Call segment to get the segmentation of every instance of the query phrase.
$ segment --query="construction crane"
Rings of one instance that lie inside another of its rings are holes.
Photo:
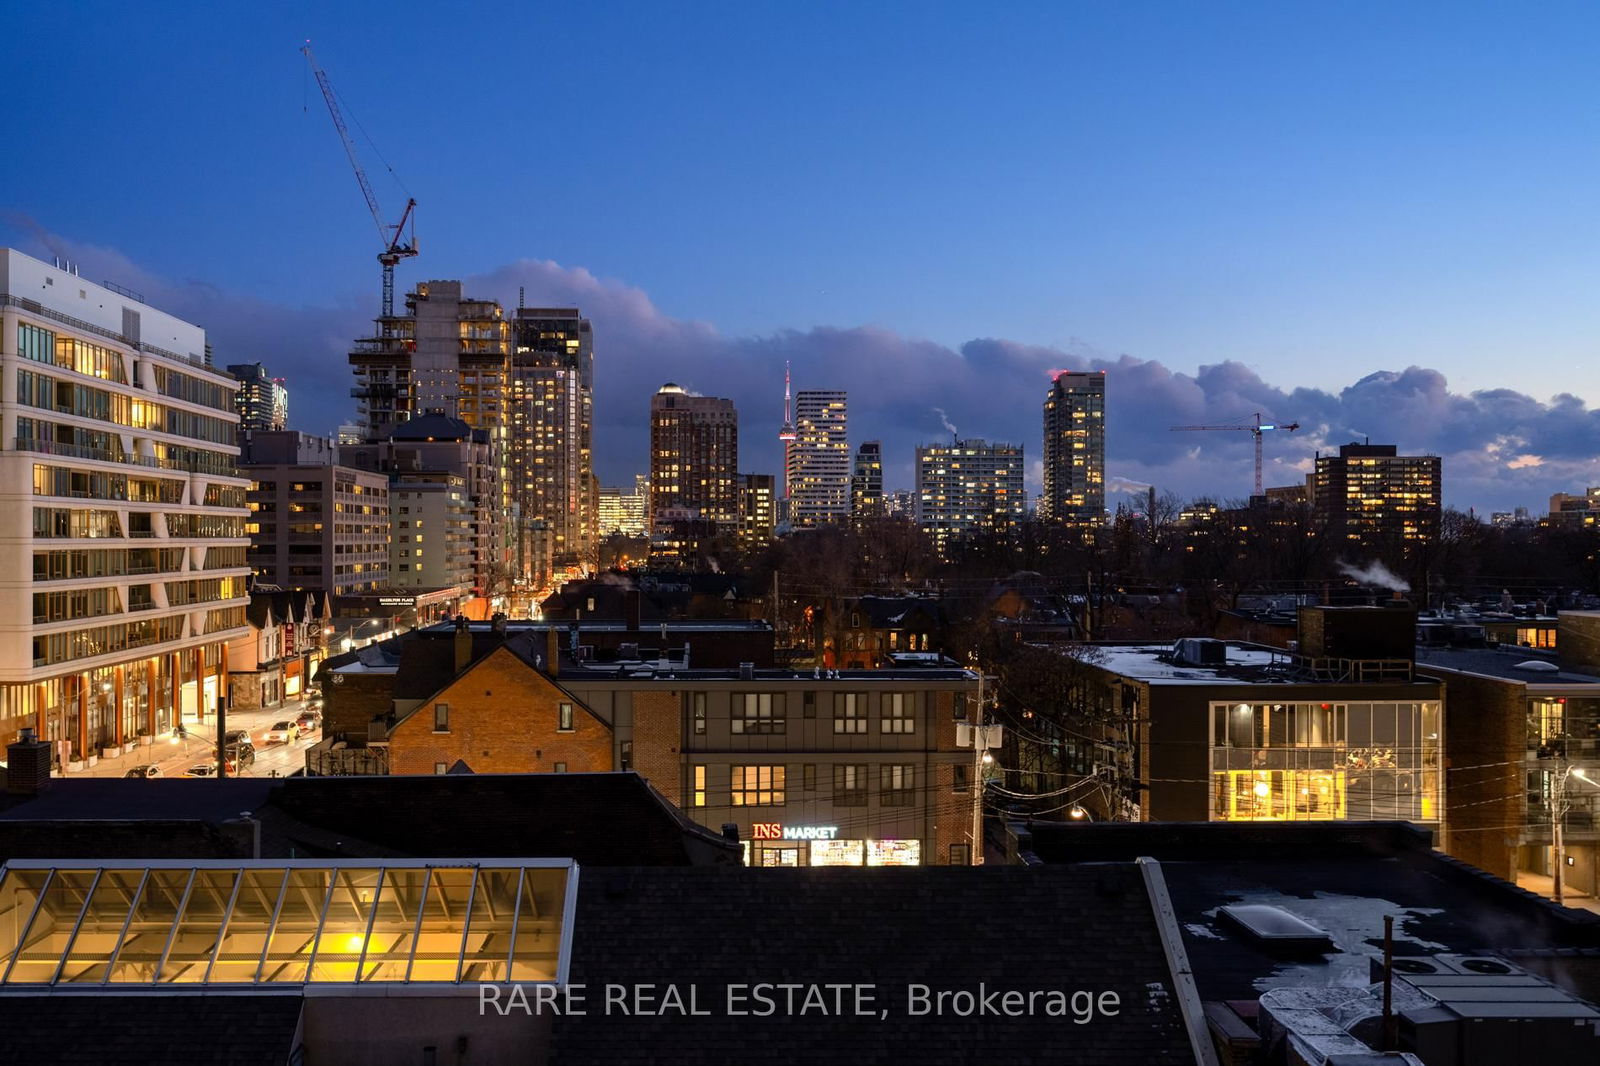
[[[378,231],[383,250],[377,256],[382,268],[382,314],[385,321],[393,315],[394,267],[400,260],[418,255],[414,230],[415,199],[409,199],[398,223],[391,226],[384,223],[376,196],[358,157],[355,145],[349,133],[328,76],[317,64],[308,41],[301,49],[320,88]],[[408,221],[413,227],[408,240],[405,232]]]
[[[1254,414],[1254,424],[1241,424],[1187,425],[1170,427],[1172,431],[1245,431],[1253,434],[1255,447],[1254,495],[1259,496],[1263,494],[1263,453],[1262,438],[1264,433],[1270,431],[1296,431],[1299,427],[1298,422],[1284,423],[1263,423],[1261,414],[1258,412]]]

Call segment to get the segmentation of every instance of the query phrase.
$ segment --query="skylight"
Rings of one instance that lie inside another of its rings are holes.
[[[282,986],[310,983],[433,984],[521,981],[566,981],[578,867],[569,860],[347,863],[310,861],[104,863],[18,860],[0,867],[0,986],[127,986],[180,984]]]

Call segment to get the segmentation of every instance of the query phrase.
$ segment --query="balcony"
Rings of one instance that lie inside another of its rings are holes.
[[[15,450],[82,459],[115,463],[122,463],[126,461],[125,457],[107,450],[33,438],[17,437],[15,441]]]
[[[1535,760],[1556,760],[1565,759],[1600,763],[1600,738],[1557,736],[1540,741],[1530,738],[1528,751]]]

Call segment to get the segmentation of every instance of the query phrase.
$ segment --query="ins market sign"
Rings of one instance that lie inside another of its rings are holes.
[[[780,823],[752,823],[752,839],[757,840],[788,840],[803,841],[836,839],[838,830],[837,826],[815,826],[797,825],[785,826]]]

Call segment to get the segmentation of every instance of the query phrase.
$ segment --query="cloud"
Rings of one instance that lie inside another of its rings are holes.
[[[520,286],[530,306],[578,306],[594,322],[596,357],[596,456],[602,482],[622,485],[648,466],[648,406],[651,395],[668,380],[700,393],[732,397],[740,413],[740,466],[751,472],[778,470],[784,361],[792,361],[795,388],[844,388],[850,392],[850,441],[883,440],[888,488],[910,488],[914,446],[944,439],[931,412],[973,437],[1022,444],[1027,453],[1031,491],[1037,492],[1043,401],[1054,370],[1105,370],[1107,378],[1108,485],[1153,485],[1162,492],[1227,499],[1246,496],[1253,480],[1253,440],[1249,432],[1172,432],[1170,427],[1265,419],[1299,422],[1299,430],[1272,433],[1264,440],[1267,485],[1299,483],[1317,451],[1364,439],[1443,457],[1446,502],[1488,510],[1520,505],[1542,510],[1549,494],[1600,485],[1600,413],[1571,393],[1540,400],[1510,388],[1455,393],[1440,370],[1417,366],[1369,374],[1336,392],[1274,384],[1239,362],[1220,362],[1186,373],[1157,360],[1107,352],[1076,340],[1065,350],[995,337],[975,338],[955,347],[873,326],[824,326],[731,337],[710,323],[667,316],[637,286],[546,260],[525,259],[462,280],[468,293],[515,307]],[[259,360],[290,382],[292,423],[322,434],[355,415],[346,355],[350,340],[371,330],[371,307],[289,307],[196,281],[175,281],[154,275],[117,251],[42,233],[24,249],[49,259],[48,241],[84,265],[84,277],[110,278],[144,293],[151,304],[206,327],[219,364]]]

